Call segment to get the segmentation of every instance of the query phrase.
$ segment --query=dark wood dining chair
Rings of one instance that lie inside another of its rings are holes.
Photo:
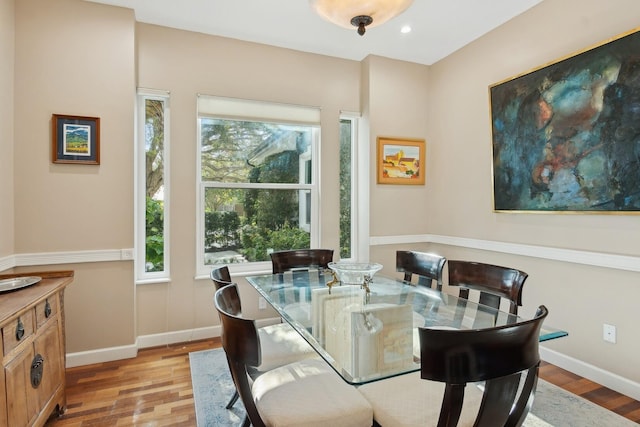
[[[525,272],[512,268],[476,262],[459,260],[448,260],[448,285],[460,287],[459,296],[468,300],[470,290],[475,290],[480,292],[479,303],[496,308],[500,307],[501,297],[509,301],[509,313],[517,314],[519,306],[522,306],[522,288],[528,276]]]
[[[215,282],[216,280],[222,284],[226,282],[227,283],[231,283],[231,277],[230,272],[227,266],[223,265],[224,266],[216,267],[212,268],[210,275],[211,280]]]
[[[290,250],[274,252],[270,254],[272,262],[272,266],[273,274],[278,274],[297,269],[306,270],[313,268],[323,269],[327,269],[329,263],[333,258],[333,249],[297,249],[295,250]]]
[[[261,327],[258,330],[263,345],[261,346],[262,354],[262,364],[253,369],[253,375],[256,376],[264,371],[296,361],[308,358],[315,358],[319,357],[313,348],[287,323],[278,323]],[[227,266],[214,267],[211,271],[210,277],[214,284],[216,291],[226,286],[235,285],[231,280],[230,272]],[[234,299],[228,304],[233,304],[235,309],[240,313],[242,309],[238,292],[235,292]],[[239,396],[237,389],[225,407],[229,409],[235,404]]]
[[[284,280],[284,273],[291,271],[293,283],[306,283],[311,278],[310,274],[316,275],[318,280],[324,280],[324,272],[328,269],[328,265],[333,259],[333,249],[296,249],[294,250],[277,251],[270,254],[272,262],[272,271],[280,280]],[[312,322],[309,315],[310,309],[308,302],[292,302],[283,309],[293,317],[298,319],[307,327],[312,327]],[[284,290],[283,291],[280,298],[286,298]]]
[[[225,286],[227,286],[232,284],[229,270],[227,266],[222,266],[218,267],[214,267],[209,274],[211,279],[214,284],[216,291]],[[237,401],[239,397],[238,391],[236,389],[225,407],[227,409],[232,408]],[[241,311],[239,297],[237,302],[238,306],[236,310]]]
[[[404,272],[404,281],[411,282],[414,275],[418,276],[418,285],[432,287],[435,281],[437,290],[442,290],[443,280],[443,270],[446,262],[446,258],[436,254],[413,251],[396,251],[396,272]]]
[[[518,427],[522,425],[532,406],[537,385],[540,360],[539,351],[539,339],[540,329],[548,313],[546,306],[540,306],[533,319],[513,324],[485,329],[475,329],[460,330],[419,328],[421,355],[421,369],[419,374],[409,374],[364,385],[358,389],[373,405],[375,425],[386,427],[399,427],[420,425],[438,427],[472,426],[477,427]]]
[[[240,309],[237,286],[233,284],[222,288],[215,292],[214,302],[221,319],[222,329],[222,345],[225,351],[233,380],[247,413],[243,426],[263,427],[268,426],[313,426],[336,425],[351,427],[368,427],[372,425],[373,413],[371,406],[355,388],[343,381],[333,369],[321,359],[306,359],[295,362],[264,372],[255,378],[252,373],[262,362],[261,339],[254,320],[244,317]]]

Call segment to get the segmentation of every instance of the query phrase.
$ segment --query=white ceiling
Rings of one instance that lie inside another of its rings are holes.
[[[136,20],[142,22],[304,51],[360,61],[370,54],[427,65],[431,65],[493,29],[537,4],[543,0],[416,0],[404,13],[380,26],[368,29],[364,36],[359,36],[356,31],[342,28],[327,22],[313,12],[307,0],[86,0],[134,9]],[[412,25],[412,32],[401,35],[400,28],[406,24]]]

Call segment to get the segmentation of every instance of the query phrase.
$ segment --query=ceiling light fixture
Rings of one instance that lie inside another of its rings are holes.
[[[398,15],[407,9],[414,2],[411,0],[310,0],[310,3],[315,12],[328,21],[345,28],[350,28],[357,27],[357,34],[364,35],[367,27],[371,28],[382,24]]]

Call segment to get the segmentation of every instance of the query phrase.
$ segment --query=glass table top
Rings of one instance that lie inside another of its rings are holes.
[[[400,280],[375,275],[369,286],[369,294],[361,286],[335,284],[330,289],[327,285],[333,278],[329,271],[312,270],[289,272],[277,275],[248,276],[247,280],[276,310],[293,328],[297,330],[328,363],[349,383],[361,384],[413,371],[420,370],[420,348],[417,327],[465,329],[479,329],[516,323],[526,319],[422,286],[416,286]],[[565,331],[542,328],[540,342],[568,335]]]

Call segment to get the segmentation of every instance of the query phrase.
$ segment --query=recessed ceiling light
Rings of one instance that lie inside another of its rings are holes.
[[[410,25],[403,25],[401,29],[401,33],[405,34],[411,32],[412,29]]]

